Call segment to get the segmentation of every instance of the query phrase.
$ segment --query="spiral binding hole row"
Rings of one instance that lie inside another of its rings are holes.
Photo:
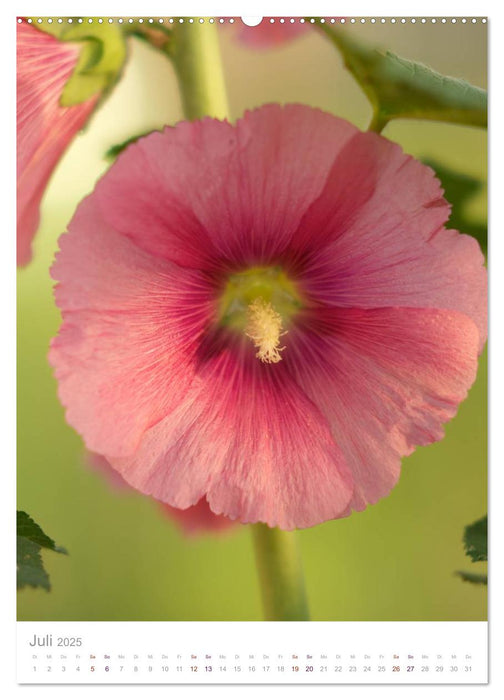
[[[438,23],[445,24],[475,24],[479,22],[483,24],[487,23],[487,18],[427,18],[423,17],[419,18],[313,18],[306,19],[298,17],[282,18],[268,18],[271,24],[278,23],[283,25],[302,24],[308,21],[313,24],[318,23],[322,24],[326,23],[353,24],[359,23],[363,24],[368,22],[372,24],[381,23],[399,24],[403,25],[408,23],[415,24],[434,24]],[[235,24],[236,18],[135,18],[120,18],[79,18],[75,20],[71,18],[45,18],[29,19],[18,18],[16,22],[21,23],[25,21],[30,24],[40,24],[44,22],[51,24],[55,22],[60,24],[66,22],[70,24],[74,22],[81,24],[86,22],[90,24],[96,22],[100,24],[107,23],[112,24],[116,22],[120,24],[138,22],[151,24],[198,23],[202,24],[206,22],[222,24]]]

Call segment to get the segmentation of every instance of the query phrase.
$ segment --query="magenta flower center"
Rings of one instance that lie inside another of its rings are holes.
[[[221,324],[242,334],[250,340],[257,349],[256,357],[266,363],[277,363],[282,359],[281,352],[287,348],[281,345],[281,338],[287,333],[291,318],[303,307],[301,296],[298,287],[278,265],[269,267],[255,267],[230,275],[219,299],[218,317]]]

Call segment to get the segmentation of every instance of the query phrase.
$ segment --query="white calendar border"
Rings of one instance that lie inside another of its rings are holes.
[[[259,622],[255,621],[197,622],[126,622],[21,622],[17,623],[18,682],[28,684],[60,682],[75,683],[183,683],[212,684],[218,683],[307,684],[485,684],[488,676],[487,645],[488,638],[487,621],[441,622],[420,621],[356,622]]]

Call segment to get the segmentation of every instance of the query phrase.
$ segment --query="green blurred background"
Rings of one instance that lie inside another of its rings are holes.
[[[49,268],[61,234],[80,200],[108,166],[103,156],[109,147],[148,129],[174,123],[183,117],[173,70],[167,60],[146,45],[132,39],[130,58],[122,81],[60,163],[43,200],[41,227],[36,237],[34,261],[18,275],[18,507],[28,512],[56,542],[68,548],[69,557],[45,551],[43,555],[54,590],[23,590],[18,597],[18,620],[261,620],[261,606],[250,529],[240,525],[224,534],[186,538],[152,500],[131,491],[116,492],[100,475],[84,466],[82,440],[66,423],[46,357],[50,338],[57,333],[60,320],[53,301]],[[462,583],[453,573],[458,569],[481,571],[483,564],[471,564],[464,553],[461,539],[464,526],[486,513],[486,355],[482,356],[477,382],[439,444],[421,449],[404,461],[400,482],[388,498],[344,520],[330,522],[299,533],[312,617],[321,620],[486,620],[486,587]],[[300,102],[322,108],[366,128],[370,119],[369,104],[342,65],[339,55],[323,36],[313,31],[281,47],[259,51],[239,45],[233,27],[219,30],[232,117],[266,102]],[[418,61],[486,88],[486,27],[482,25],[387,24],[348,26],[351,34]],[[402,121],[390,124],[383,133],[415,156],[429,158],[486,181],[486,131],[434,123]],[[467,208],[475,223],[486,218],[486,189]]]

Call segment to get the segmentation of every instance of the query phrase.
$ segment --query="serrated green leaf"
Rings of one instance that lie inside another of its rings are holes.
[[[67,553],[63,547],[57,546],[53,540],[45,534],[38,524],[26,513],[22,511],[17,511],[17,588],[21,589],[28,585],[35,587],[41,587],[49,591],[50,587],[49,577],[44,568],[40,552],[42,547],[60,553]]]
[[[467,175],[452,170],[432,160],[424,159],[423,162],[434,170],[442,185],[445,198],[452,206],[451,214],[448,225],[461,232],[476,237],[483,251],[486,252],[487,246],[487,226],[482,223],[474,223],[468,219],[465,212],[467,203],[482,189],[483,185],[482,181]]]
[[[371,128],[379,132],[391,119],[402,118],[434,120],[483,127],[487,125],[487,92],[462,80],[442,75],[422,64],[399,57],[391,52],[369,47],[348,36],[343,30],[336,29],[321,23],[320,28],[341,52],[346,66],[360,85],[370,101],[374,111]]]
[[[488,576],[485,574],[479,574],[470,572],[462,571],[456,571],[455,574],[459,576],[464,582],[468,582],[476,584],[480,584],[487,585],[488,583]]]
[[[464,543],[466,554],[470,557],[473,562],[482,561],[487,561],[487,516],[486,516],[468,526],[467,525],[464,531]]]
[[[50,589],[49,577],[44,568],[40,552],[40,546],[26,538],[17,536],[17,588],[20,589],[28,585],[34,587],[41,587],[49,591]]]

